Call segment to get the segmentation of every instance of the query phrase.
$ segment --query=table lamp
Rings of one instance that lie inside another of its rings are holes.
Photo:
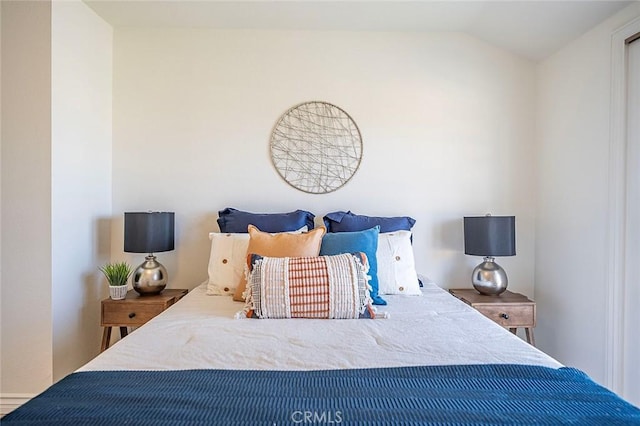
[[[505,270],[496,263],[494,258],[498,256],[512,256],[516,254],[515,245],[515,216],[493,216],[489,215],[478,217],[464,217],[464,235],[465,255],[484,256],[484,261],[474,268],[472,275],[472,285],[479,293],[487,295],[499,295],[507,289],[508,279]]]
[[[174,212],[124,212],[124,251],[132,253],[148,253],[144,261],[134,272],[132,277],[133,287],[139,294],[144,295],[158,294],[166,287],[168,280],[168,275],[165,267],[157,261],[154,253],[174,250]]]

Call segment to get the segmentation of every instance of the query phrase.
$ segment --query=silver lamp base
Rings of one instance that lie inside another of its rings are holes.
[[[159,294],[166,286],[168,281],[168,277],[166,268],[156,260],[155,256],[152,254],[145,257],[145,261],[134,271],[133,278],[133,289],[141,295],[148,295]]]
[[[503,268],[496,264],[493,257],[485,257],[483,262],[474,268],[472,275],[472,283],[475,289],[480,293],[486,295],[498,295],[502,293],[507,289],[508,281],[506,273]]]

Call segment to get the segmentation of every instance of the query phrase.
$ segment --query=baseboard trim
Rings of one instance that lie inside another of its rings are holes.
[[[5,415],[14,410],[36,396],[36,394],[14,393],[5,393],[0,395],[0,417]]]

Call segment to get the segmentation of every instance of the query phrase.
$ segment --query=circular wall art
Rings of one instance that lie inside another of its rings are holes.
[[[275,125],[271,137],[270,148],[273,165],[284,180],[292,186],[304,192],[319,194],[332,192],[345,185],[355,173],[360,165],[362,154],[362,139],[359,129],[351,117],[341,108],[325,102],[313,101],[296,105],[283,114]]]

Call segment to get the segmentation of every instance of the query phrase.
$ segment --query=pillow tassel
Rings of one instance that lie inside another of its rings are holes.
[[[360,268],[362,272],[358,279],[363,278],[365,282],[363,286],[358,286],[360,293],[360,297],[361,303],[359,307],[359,315],[364,315],[367,310],[369,315],[373,320],[376,316],[376,309],[372,306],[371,289],[372,288],[369,282],[372,276],[368,275],[369,269],[369,265],[367,255],[361,252],[362,253],[354,254],[353,257],[358,268]]]
[[[254,310],[255,306],[253,302],[253,296],[250,285],[247,285],[245,289],[242,294],[242,296],[245,300],[245,304],[244,308],[242,312],[246,318],[252,318],[254,315]],[[245,280],[248,281],[250,277],[250,267],[248,263],[245,263],[244,270]]]

